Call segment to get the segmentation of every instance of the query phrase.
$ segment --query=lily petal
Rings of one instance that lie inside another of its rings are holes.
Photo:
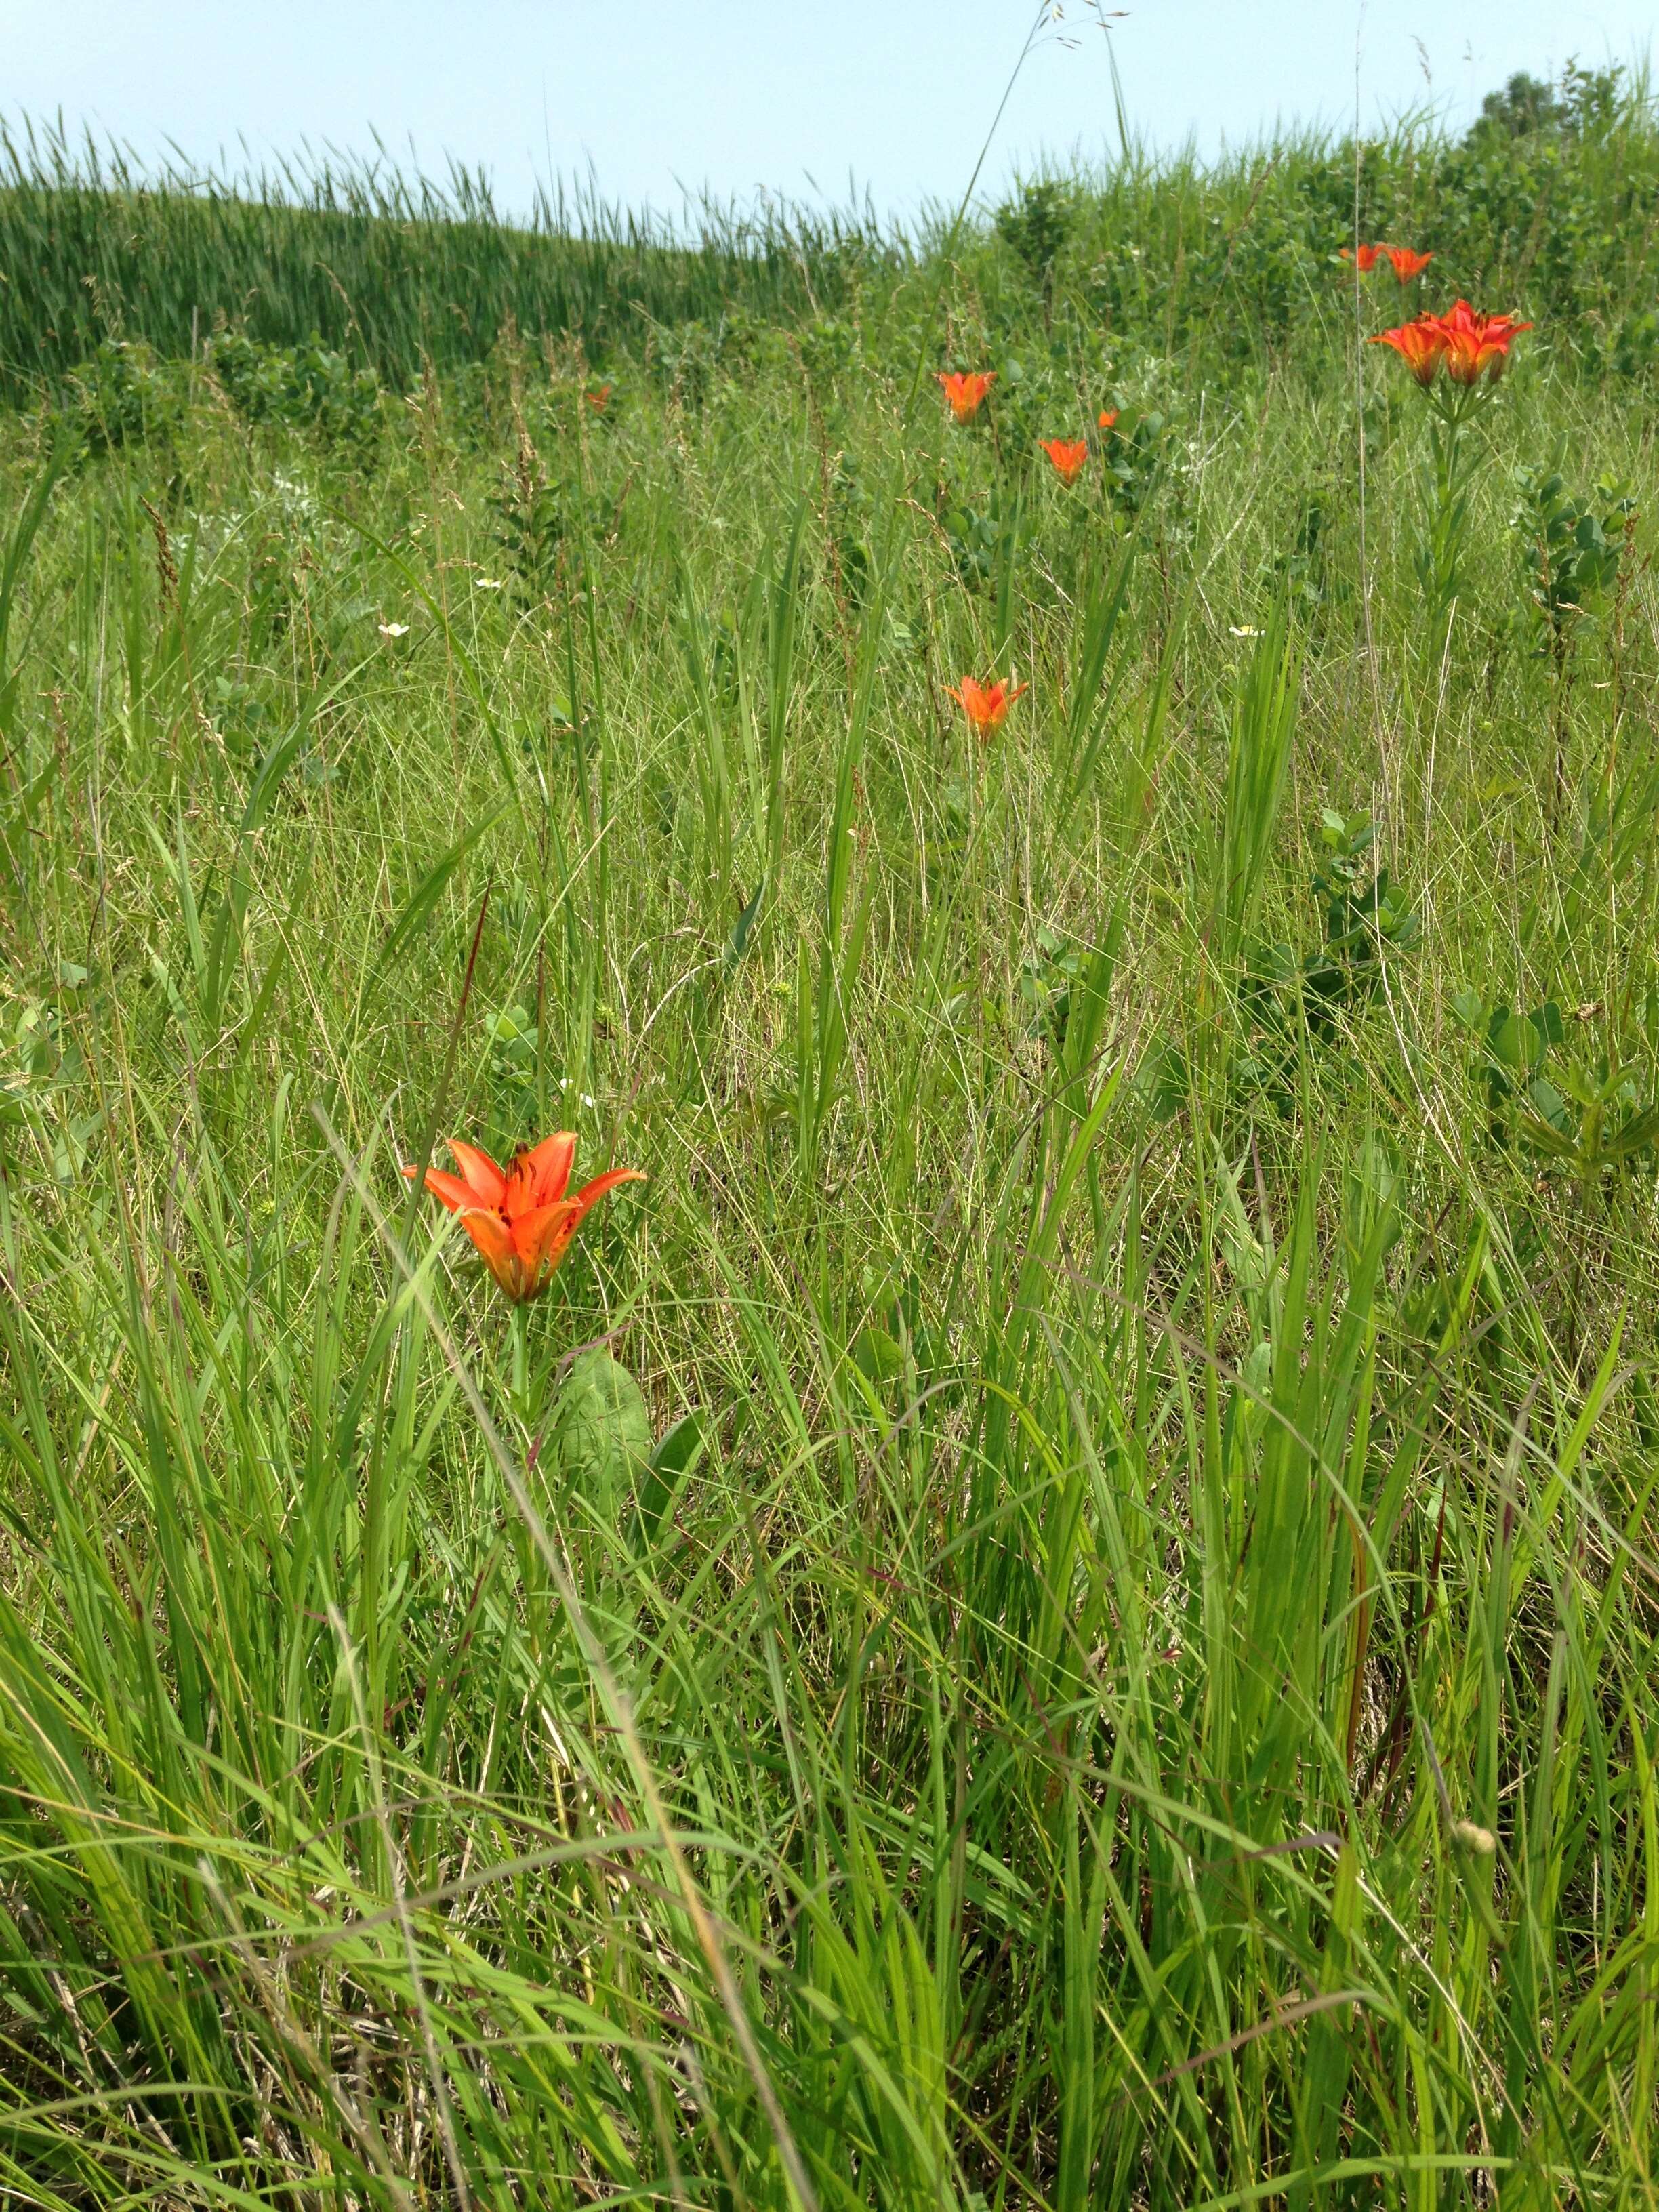
[[[554,1133],[513,1161],[507,1179],[505,1208],[510,1220],[562,1199],[568,1187],[577,1143],[576,1134],[568,1131]]]
[[[639,1170],[613,1170],[591,1181],[578,1192],[520,1218],[513,1226],[514,1240],[529,1282],[526,1296],[537,1297],[558,1268],[585,1216],[596,1201],[621,1183],[646,1178]]]
[[[565,1197],[520,1217],[512,1225],[513,1243],[526,1285],[526,1296],[534,1297],[545,1288],[562,1261],[574,1237],[580,1218],[579,1201]]]
[[[462,1178],[472,1192],[477,1202],[489,1207],[500,1206],[507,1180],[503,1170],[486,1152],[453,1137],[448,1140],[448,1147],[459,1169]]]
[[[526,1296],[526,1278],[510,1228],[498,1213],[471,1206],[459,1214],[459,1222],[501,1289],[515,1302]]]
[[[452,1212],[474,1207],[477,1202],[477,1194],[462,1179],[444,1170],[428,1167],[424,1175],[424,1187]],[[418,1167],[405,1164],[401,1171],[406,1179],[414,1180],[420,1173]]]
[[[586,1183],[574,1196],[578,1221],[597,1200],[623,1182],[647,1180],[642,1171],[623,1169],[609,1170]]]
[[[556,1132],[515,1155],[505,1172],[481,1149],[455,1139],[450,1145],[461,1174],[429,1168],[424,1173],[425,1186],[455,1215],[503,1292],[516,1304],[538,1297],[557,1268],[581,1220],[596,1200],[622,1182],[645,1179],[637,1170],[617,1168],[594,1179],[573,1196],[568,1190],[578,1139],[571,1132]],[[402,1173],[413,1181],[422,1170],[406,1164]]]

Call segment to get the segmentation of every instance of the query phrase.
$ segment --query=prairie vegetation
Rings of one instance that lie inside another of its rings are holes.
[[[954,231],[775,216],[676,240],[611,219],[514,230],[478,194],[363,176],[195,191],[21,138],[0,195],[0,2185],[21,2206],[1401,2207],[1652,2204],[1659,2066],[1659,1336],[1653,415],[1659,131],[1639,91],[1575,74],[1496,99],[1474,132],[1040,178]],[[416,1178],[453,1134],[496,1156],[572,1130],[578,1179],[626,1166],[536,1299],[514,1305]],[[1425,389],[1370,336],[1459,296],[1522,319],[1502,375]],[[1407,282],[1340,255],[1381,239],[1435,256]],[[958,422],[934,375],[994,378]]]

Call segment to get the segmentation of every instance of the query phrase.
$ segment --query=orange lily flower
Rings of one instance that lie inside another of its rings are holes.
[[[1433,384],[1447,349],[1447,337],[1438,318],[1423,314],[1410,323],[1381,333],[1367,342],[1388,345],[1399,353],[1420,386],[1426,389]]]
[[[1352,261],[1357,260],[1358,269],[1361,274],[1369,274],[1379,258],[1388,249],[1379,244],[1362,245],[1358,246],[1357,252],[1346,246],[1340,250],[1340,258]]]
[[[951,373],[938,372],[937,377],[956,421],[959,423],[969,422],[976,415],[995,379],[995,373]]]
[[[1432,252],[1420,253],[1413,250],[1395,246],[1388,246],[1382,249],[1391,264],[1397,279],[1402,285],[1419,275],[1434,257]]]
[[[959,687],[947,687],[947,695],[961,706],[971,726],[984,741],[1001,727],[1011,705],[1030,688],[1026,684],[1012,688],[1000,678],[985,685],[971,676],[963,677]]]
[[[1120,410],[1116,409],[1109,409],[1100,411],[1097,420],[1098,427],[1103,430],[1111,430],[1118,422]]]
[[[1474,387],[1484,379],[1494,382],[1504,369],[1513,337],[1533,326],[1505,315],[1489,316],[1477,313],[1461,298],[1446,315],[1422,314],[1409,324],[1382,333],[1370,342],[1390,345],[1403,356],[1420,386],[1431,386],[1443,364],[1450,380],[1464,387]]]
[[[613,1169],[568,1195],[577,1139],[574,1133],[562,1132],[546,1137],[532,1149],[520,1150],[504,1170],[486,1153],[457,1139],[447,1140],[460,1174],[428,1168],[424,1185],[458,1218],[502,1291],[516,1304],[536,1298],[548,1287],[587,1211],[600,1198],[622,1182],[646,1179],[637,1170]],[[401,1172],[412,1181],[421,1170],[407,1164]]]
[[[1533,326],[1505,315],[1489,316],[1476,313],[1465,300],[1459,299],[1446,316],[1433,319],[1442,334],[1447,375],[1461,386],[1475,386],[1483,377],[1496,381],[1507,364],[1510,344],[1516,334]]]
[[[614,387],[611,383],[608,382],[602,386],[585,392],[583,397],[587,406],[595,412],[604,412]]]
[[[1089,451],[1086,439],[1073,441],[1054,440],[1043,441],[1041,448],[1047,455],[1062,482],[1068,485],[1073,483],[1086,465]]]

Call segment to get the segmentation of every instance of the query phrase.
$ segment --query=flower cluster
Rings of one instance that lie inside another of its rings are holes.
[[[1369,274],[1380,259],[1386,258],[1401,286],[1421,273],[1433,258],[1432,252],[1424,253],[1407,248],[1378,243],[1370,245],[1362,244],[1352,252],[1346,247],[1340,249],[1340,258],[1355,261],[1361,274]]]
[[[1426,390],[1432,386],[1443,368],[1450,382],[1467,390],[1501,377],[1514,336],[1533,326],[1507,315],[1481,315],[1460,298],[1446,315],[1421,314],[1407,324],[1379,334],[1369,342],[1388,345],[1401,356],[1418,383]]]
[[[955,422],[967,424],[976,418],[996,378],[996,372],[934,372]],[[1087,464],[1090,448],[1087,439],[1069,440],[1057,438],[1040,441],[1040,450],[1045,454],[1063,483],[1070,485],[1079,478]],[[1116,409],[1102,410],[1097,422],[1101,430],[1109,432],[1118,419]]]
[[[1086,465],[1090,450],[1089,440],[1085,437],[1074,440],[1054,439],[1040,441],[1040,449],[1047,457],[1062,483],[1069,486],[1077,480]],[[1108,409],[1101,411],[1097,418],[1098,427],[1103,432],[1111,433],[1119,418],[1118,409]]]

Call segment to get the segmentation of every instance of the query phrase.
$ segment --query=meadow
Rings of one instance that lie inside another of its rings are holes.
[[[1510,94],[1467,140],[1286,141],[1210,168],[1138,154],[897,234],[863,218],[719,216],[680,238],[591,209],[509,226],[478,191],[358,176],[145,180],[94,151],[13,134],[0,225],[0,2192],[18,2207],[1177,2208],[1651,2206],[1659,2197],[1659,1249],[1653,446],[1659,129],[1641,88],[1574,73],[1546,100]],[[538,1166],[542,1296],[515,1300],[491,1171],[556,1131],[575,1134],[574,1182],[625,1168],[568,1241],[561,1162]],[[1425,364],[1367,340],[1460,297],[1531,325]],[[1354,249],[1379,239],[1435,257],[1414,275]]]

